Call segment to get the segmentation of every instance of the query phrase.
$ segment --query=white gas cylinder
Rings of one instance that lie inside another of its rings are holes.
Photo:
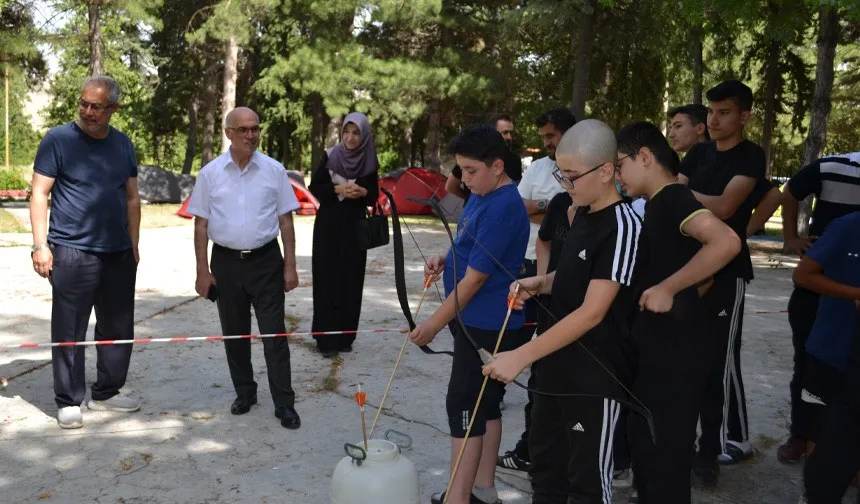
[[[379,439],[368,440],[368,449],[363,451],[363,442],[345,446],[347,455],[336,465],[332,479],[332,504],[419,504],[420,499],[418,473],[413,463],[401,454],[399,446],[391,441]]]

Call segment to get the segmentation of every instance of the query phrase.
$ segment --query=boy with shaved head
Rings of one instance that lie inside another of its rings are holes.
[[[529,445],[534,504],[601,503],[611,502],[613,466],[612,450],[614,429],[620,409],[619,403],[611,398],[622,396],[623,390],[616,376],[627,374],[623,347],[629,339],[627,328],[634,301],[629,288],[633,279],[641,222],[632,209],[616,191],[614,178],[617,156],[615,135],[607,125],[597,120],[587,120],[576,124],[565,133],[557,149],[558,179],[578,207],[564,243],[557,268],[553,273],[519,280],[519,291],[513,283],[510,292],[516,293],[518,306],[531,297],[540,294],[551,294],[550,310],[556,323],[539,337],[513,351],[500,353],[495,360],[484,368],[483,373],[508,384],[532,363],[536,364],[536,388],[544,392],[594,394],[588,397],[535,396]]]

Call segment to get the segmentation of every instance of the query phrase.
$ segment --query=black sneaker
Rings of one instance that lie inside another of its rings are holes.
[[[509,451],[497,457],[497,466],[501,468],[516,471],[528,472],[531,466],[530,462],[522,459],[513,451]]]
[[[713,464],[702,466],[694,466],[691,475],[691,486],[698,488],[709,488],[717,485],[719,472],[719,465],[713,462]]]

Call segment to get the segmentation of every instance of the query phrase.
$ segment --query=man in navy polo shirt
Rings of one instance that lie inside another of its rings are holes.
[[[107,75],[85,79],[78,102],[79,120],[52,128],[41,142],[35,158],[30,211],[33,238],[32,259],[34,270],[50,281],[53,289],[51,332],[53,342],[85,341],[90,314],[96,308],[95,340],[132,339],[136,272],[139,255],[140,200],[138,191],[136,154],[129,138],[109,125],[112,114],[117,110],[120,93],[118,84]],[[119,392],[125,383],[132,350],[132,344],[97,346],[97,375],[87,407],[92,410],[138,411],[140,402]],[[62,428],[78,428],[83,425],[80,406],[84,398],[86,386],[83,347],[54,347],[52,353],[58,424]],[[51,199],[50,223],[47,216],[49,194]]]

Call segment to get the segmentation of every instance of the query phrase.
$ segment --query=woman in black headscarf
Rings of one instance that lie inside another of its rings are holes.
[[[326,151],[312,177],[309,188],[320,204],[314,224],[312,265],[313,281],[313,314],[312,331],[353,331],[357,329],[360,316],[367,251],[358,246],[356,229],[358,221],[366,218],[366,208],[375,204],[378,197],[378,161],[368,119],[363,113],[353,112],[346,116],[341,133],[341,143]],[[334,357],[340,352],[350,352],[355,338],[354,334],[315,336],[318,348],[324,357]]]

